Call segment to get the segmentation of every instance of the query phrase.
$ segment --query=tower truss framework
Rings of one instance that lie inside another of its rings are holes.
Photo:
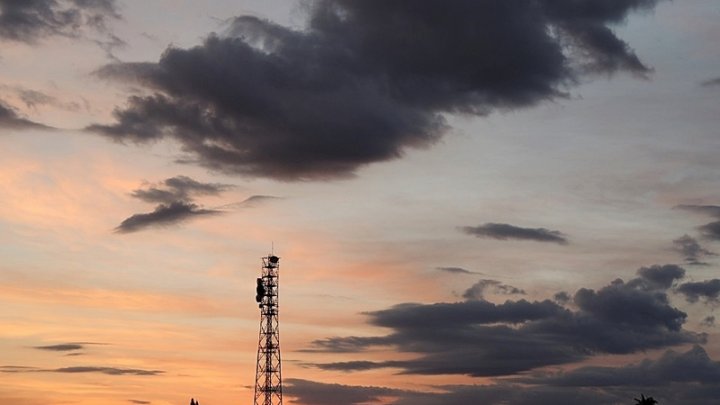
[[[279,258],[271,254],[262,258],[261,276],[257,280],[257,290],[256,299],[261,313],[255,384],[254,405],[282,405],[282,384],[278,308],[279,296],[278,292],[279,280]]]

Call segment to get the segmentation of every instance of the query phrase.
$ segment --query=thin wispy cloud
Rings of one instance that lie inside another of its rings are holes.
[[[708,328],[713,327],[716,325],[716,320],[715,316],[706,316],[701,323],[701,326],[708,327]]]
[[[465,233],[472,236],[502,240],[526,240],[540,242],[546,242],[555,243],[563,245],[568,244],[568,239],[564,234],[558,231],[541,228],[525,228],[503,223],[487,223],[477,226],[469,226],[461,227],[460,230]]]
[[[151,203],[159,203],[170,204],[179,201],[190,201],[195,198],[201,196],[217,196],[227,191],[231,190],[236,187],[228,184],[214,183],[203,183],[186,176],[176,176],[167,179],[160,183],[154,184],[148,184],[146,187],[134,190],[131,194],[132,197]]]
[[[221,209],[235,209],[252,208],[256,208],[265,204],[276,200],[280,200],[285,199],[282,197],[266,195],[254,195],[249,197],[242,201],[234,203],[224,205],[216,208]]]
[[[78,37],[88,30],[99,32],[106,32],[109,21],[120,19],[115,0],[38,0],[28,1],[0,0],[0,40],[34,43],[41,39],[52,36]]]
[[[130,368],[107,367],[89,366],[75,366],[50,369],[46,369],[34,367],[16,366],[0,366],[0,372],[5,373],[60,373],[71,374],[92,373],[96,373],[115,376],[133,375],[138,376],[158,376],[166,372],[159,370],[149,370]]]
[[[454,274],[476,275],[481,273],[469,270],[459,267],[437,267],[436,270],[442,272]]]
[[[707,263],[703,260],[708,257],[718,256],[716,253],[702,247],[698,241],[686,234],[677,239],[673,240],[674,249],[678,252],[682,254],[686,263],[692,265],[707,265]]]
[[[194,218],[223,214],[222,210],[204,208],[193,201],[198,197],[207,196],[217,196],[234,188],[233,185],[217,183],[203,183],[186,176],[176,176],[155,184],[148,184],[144,187],[134,190],[130,195],[135,198],[150,203],[159,203],[152,212],[135,214],[127,218],[115,229],[115,233],[132,233],[151,228],[166,227],[179,224]]]
[[[477,300],[484,299],[486,293],[505,295],[525,295],[525,290],[494,280],[483,279],[475,283],[462,294],[462,297],[467,300]]]
[[[43,351],[66,352],[72,352],[86,349],[89,346],[102,346],[107,345],[106,343],[90,342],[86,342],[70,342],[57,344],[45,345],[34,346],[31,348]],[[80,353],[70,353],[67,355],[76,355]]]
[[[34,110],[42,106],[51,106],[62,110],[76,112],[81,109],[81,105],[79,102],[71,101],[63,101],[54,96],[50,95],[45,92],[16,85],[0,85],[0,90],[13,95],[29,109]]]
[[[121,222],[115,229],[116,233],[124,234],[136,232],[150,228],[165,227],[179,224],[193,218],[220,215],[222,211],[201,208],[196,204],[179,201],[168,204],[161,204],[156,207],[154,211],[147,213],[134,214]]]
[[[19,115],[17,111],[6,104],[0,99],[0,135],[5,129],[15,130],[38,129],[52,129],[52,128],[25,118]]]
[[[84,346],[80,344],[69,343],[67,344],[61,344],[41,346],[35,346],[34,348],[39,350],[52,351],[61,351],[59,352],[68,351],[73,351],[80,350],[84,349]]]
[[[677,209],[684,210],[708,215],[714,217],[720,218],[720,206],[714,205],[701,205],[681,204],[683,205],[678,205],[673,208]]]
[[[720,206],[712,205],[679,205],[674,208],[703,214],[720,219]],[[697,227],[704,238],[712,240],[720,240],[720,220]]]
[[[701,82],[701,86],[706,87],[716,87],[720,86],[720,77],[715,77],[717,78],[712,78]]]

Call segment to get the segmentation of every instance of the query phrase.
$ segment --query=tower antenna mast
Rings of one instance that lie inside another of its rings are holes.
[[[279,297],[279,258],[272,253],[262,259],[261,277],[257,278],[256,301],[260,309],[261,314],[256,369],[254,405],[282,405],[281,357],[280,352],[278,307]]]

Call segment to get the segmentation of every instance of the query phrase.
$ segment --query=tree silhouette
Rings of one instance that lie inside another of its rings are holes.
[[[642,393],[641,395],[641,399],[634,398],[636,402],[636,404],[634,405],[653,405],[658,404],[658,401],[651,397],[647,397],[646,399]]]

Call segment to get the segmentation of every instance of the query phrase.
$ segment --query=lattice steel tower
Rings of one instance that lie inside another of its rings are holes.
[[[257,291],[256,300],[259,305],[261,315],[256,370],[254,405],[282,405],[282,392],[281,361],[279,335],[278,302],[279,270],[279,258],[271,254],[262,258],[261,277],[257,279]]]

